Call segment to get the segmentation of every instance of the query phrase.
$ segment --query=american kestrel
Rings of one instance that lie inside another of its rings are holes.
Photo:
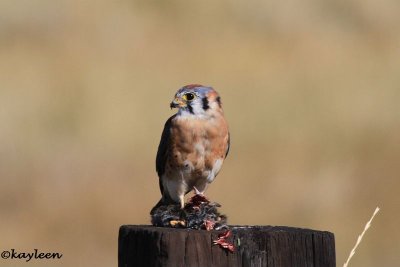
[[[230,143],[230,139],[228,125],[225,119],[219,94],[211,87],[196,84],[185,86],[177,91],[173,100],[170,105],[171,108],[178,108],[178,112],[166,121],[158,149],[156,160],[156,168],[159,178],[159,184],[162,195],[161,199],[153,209],[163,205],[176,204],[180,204],[182,209],[184,206],[184,196],[193,189],[199,194],[203,194],[208,186],[215,178],[219,172],[224,161],[229,151]]]

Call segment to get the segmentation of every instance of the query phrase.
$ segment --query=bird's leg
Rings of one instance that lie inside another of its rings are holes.
[[[203,195],[203,192],[199,191],[194,185],[193,188],[196,195]]]
[[[184,194],[183,194],[179,196],[180,204],[180,212],[179,217],[180,217],[179,221],[182,226],[186,226],[186,220],[187,214],[184,208],[185,206],[184,198]]]
[[[179,197],[181,209],[184,209],[185,204],[184,201],[184,195],[180,195]]]
[[[181,186],[178,191],[178,195],[180,203],[181,208],[183,211],[185,204],[184,197],[187,190],[185,189],[189,186],[188,185],[185,180],[185,178],[183,172],[180,173],[181,177]]]
[[[185,210],[184,207],[185,206],[184,199],[184,194],[180,195],[179,194],[179,198],[180,208],[178,214],[179,212],[179,219],[173,220],[170,221],[170,225],[173,227],[186,227],[186,219],[187,215]]]

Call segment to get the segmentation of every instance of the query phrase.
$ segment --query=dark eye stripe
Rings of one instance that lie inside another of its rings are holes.
[[[194,114],[193,108],[189,103],[187,106],[190,113],[193,114]]]
[[[202,100],[203,108],[203,110],[207,110],[211,107],[209,107],[209,102],[207,98],[205,96]]]

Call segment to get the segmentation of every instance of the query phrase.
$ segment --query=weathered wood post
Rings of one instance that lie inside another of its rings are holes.
[[[214,231],[168,228],[139,225],[125,225],[120,228],[119,234],[118,267],[144,266],[197,267],[220,266],[234,267],[241,266],[252,266],[282,267],[293,266],[300,267],[304,266],[315,267],[335,267],[335,248],[334,235],[330,232],[296,228],[264,226],[232,226],[232,241],[235,246],[235,252],[230,252],[212,243],[222,231]]]

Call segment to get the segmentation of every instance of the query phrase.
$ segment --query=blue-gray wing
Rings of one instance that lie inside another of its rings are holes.
[[[159,182],[161,193],[163,193],[163,188],[161,178],[165,171],[165,166],[167,161],[169,149],[170,148],[171,136],[171,129],[172,119],[176,116],[174,115],[167,120],[164,127],[161,138],[157,153],[156,160],[156,170],[159,177]]]

